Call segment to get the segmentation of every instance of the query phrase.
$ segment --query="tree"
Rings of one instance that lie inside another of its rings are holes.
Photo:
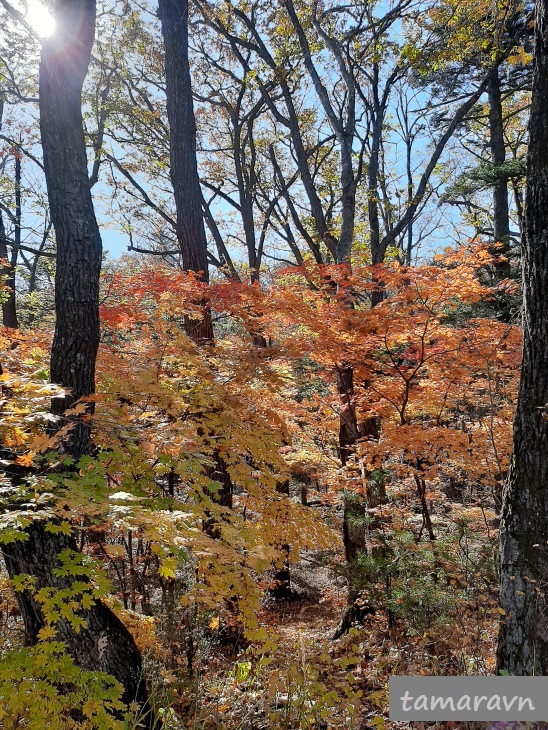
[[[69,390],[65,397],[53,399],[52,411],[60,418],[79,398],[93,395],[95,388],[95,366],[100,337],[99,312],[99,276],[101,267],[102,245],[90,191],[81,112],[81,91],[88,67],[94,37],[96,8],[94,0],[58,0],[55,5],[56,33],[43,44],[40,68],[40,120],[45,172],[52,218],[57,239],[57,262],[55,287],[56,325],[51,354],[50,379]],[[84,626],[76,626],[66,617],[55,622],[55,631],[79,667],[85,669],[106,671],[122,683],[124,702],[137,701],[142,708],[146,708],[147,700],[139,652],[129,632],[111,610],[98,599],[91,606],[82,604],[80,613]],[[35,590],[70,591],[75,575],[61,569],[61,554],[67,556],[76,552],[76,543],[70,533],[48,528],[44,519],[36,519],[25,530],[24,538],[7,544],[2,549],[10,578],[23,573],[32,576]],[[27,642],[36,643],[45,624],[44,610],[29,589],[18,594],[18,602],[24,619]],[[64,450],[75,461],[92,450],[89,422],[77,417],[64,443]]]
[[[514,429],[513,456],[503,501],[500,541],[500,605],[505,614],[501,622],[498,650],[498,669],[514,675],[548,675],[548,618],[545,608],[545,594],[548,576],[548,563],[545,552],[548,517],[547,505],[548,461],[546,450],[548,427],[546,408],[548,401],[548,301],[546,294],[548,283],[547,255],[548,251],[548,118],[545,105],[548,92],[548,3],[544,0],[537,0],[535,16],[535,45],[532,102],[529,130],[523,259],[524,313],[524,340],[522,372]]]
[[[9,290],[4,293],[4,297],[2,301],[2,315],[3,325],[7,327],[18,328],[18,322],[16,309],[14,289],[15,285],[15,278],[13,269],[8,260],[8,249],[7,251],[8,240],[1,210],[0,211],[0,260],[7,262],[1,266],[1,274],[4,281],[9,286]]]
[[[38,297],[32,296],[46,280],[48,289],[51,282],[49,266],[54,255],[48,248],[51,226],[49,218],[39,138],[38,105],[38,71],[40,42],[22,22],[15,9],[8,4],[3,4],[7,12],[0,16],[0,23],[4,37],[11,39],[11,44],[4,43],[0,52],[0,219],[0,230],[4,229],[0,250],[0,257],[8,261],[9,265],[4,272],[11,292],[3,305],[3,319],[7,327],[16,328],[20,323],[27,324]]]
[[[15,169],[15,184],[16,210],[13,215],[8,208],[6,212],[12,214],[15,224],[15,239],[12,244],[12,255],[8,260],[8,247],[9,243],[3,218],[2,208],[0,208],[0,258],[7,262],[2,267],[1,271],[9,290],[6,297],[2,303],[3,326],[17,329],[19,326],[16,307],[15,280],[15,269],[21,241],[21,163],[20,152],[17,150]],[[0,130],[1,132],[4,107],[3,95],[0,95]]]
[[[503,115],[499,71],[497,67],[493,71],[488,85],[490,146],[493,166],[498,167],[504,164],[506,157],[504,136]],[[508,180],[502,179],[495,184],[493,191],[493,239],[495,243],[499,242],[505,245],[507,251],[510,233],[510,224],[508,204]],[[501,273],[508,270],[508,263]]]
[[[207,203],[204,199],[204,210],[207,223],[216,242],[229,232],[230,239],[240,241],[246,249],[250,280],[258,282],[270,231],[274,230],[281,237],[283,215],[281,208],[282,191],[276,190],[276,175],[271,166],[268,142],[277,137],[277,131],[261,94],[254,86],[252,78],[248,72],[251,52],[245,48],[236,58],[226,38],[215,32],[206,24],[201,23],[194,34],[196,91],[194,95],[199,101],[201,144],[200,166],[202,187],[207,191]],[[235,219],[223,215],[228,223],[217,225],[213,210],[221,201],[231,206],[241,221],[241,233],[235,231]],[[225,246],[222,258],[227,276],[239,278]],[[291,239],[286,239],[286,243],[297,261],[301,260],[300,252]],[[270,86],[277,87],[275,78]],[[219,252],[223,247],[217,244]],[[275,97],[273,89],[269,92]]]
[[[478,3],[456,3],[446,0],[432,9],[425,20],[429,36],[422,53],[426,62],[419,71],[419,78],[431,79],[433,94],[441,101],[453,99],[456,93],[466,94],[471,81],[478,80],[493,63],[487,85],[487,104],[481,106],[465,122],[458,142],[471,157],[473,166],[461,174],[456,184],[446,189],[442,199],[465,207],[478,235],[488,235],[493,247],[492,251],[500,257],[492,264],[499,281],[511,275],[509,256],[512,249],[511,240],[517,237],[511,229],[511,217],[520,217],[518,197],[515,212],[509,205],[508,193],[510,180],[515,182],[518,163],[511,160],[512,151],[509,128],[520,120],[512,106],[523,91],[530,87],[530,36],[528,4],[510,0],[497,5]],[[474,199],[473,194],[486,189],[491,189],[491,198]],[[500,64],[494,64],[498,57]]]
[[[170,135],[170,175],[173,186],[177,216],[177,237],[182,255],[183,269],[196,272],[204,282],[209,282],[206,238],[202,210],[202,199],[198,174],[196,154],[196,125],[194,115],[188,52],[188,0],[159,0],[158,14],[161,21],[165,52],[166,96]],[[187,332],[196,342],[210,342],[213,338],[213,333],[210,309],[204,301],[203,317],[199,322],[187,320]]]

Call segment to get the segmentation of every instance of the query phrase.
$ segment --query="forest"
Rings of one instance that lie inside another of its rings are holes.
[[[268,0],[0,0],[0,729],[5,730],[357,730],[393,728],[518,728],[516,723],[397,722],[389,719],[390,676],[548,676],[548,164],[548,0]]]

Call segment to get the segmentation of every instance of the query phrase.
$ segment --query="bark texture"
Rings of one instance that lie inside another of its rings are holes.
[[[500,628],[498,652],[498,669],[513,675],[548,675],[548,608],[546,604],[548,573],[547,535],[548,531],[548,298],[546,294],[548,290],[548,117],[546,106],[548,95],[548,0],[538,0],[536,7],[533,94],[530,122],[530,137],[527,165],[527,183],[523,256],[524,286],[524,346],[522,375],[514,428],[514,446],[509,478],[504,492],[500,540],[501,606],[506,613]]]
[[[2,321],[4,326],[15,329],[19,328],[16,308],[15,287],[15,279],[14,270],[9,263],[8,252],[7,246],[8,242],[1,210],[0,212],[0,258],[8,262],[7,264],[0,267],[0,276],[2,276],[4,285],[10,289],[8,296],[2,303]]]
[[[499,73],[498,68],[494,68],[490,77],[488,87],[490,144],[492,163],[494,167],[499,167],[504,164],[506,157],[504,134],[502,102]],[[505,178],[501,178],[495,183],[493,191],[493,242],[504,245],[498,248],[494,251],[499,254],[507,255],[509,248],[510,228],[508,198],[508,183]],[[497,263],[497,274],[502,278],[508,277],[510,270],[509,261],[505,260]]]
[[[342,363],[337,370],[337,387],[341,404],[341,409],[339,423],[339,457],[341,461],[341,466],[345,466],[354,448],[358,438],[366,435],[362,424],[358,423],[355,400],[354,383],[354,372],[352,366]]]
[[[203,281],[208,282],[207,242],[202,211],[202,199],[198,174],[196,151],[196,127],[194,114],[188,53],[188,0],[159,0],[158,11],[164,42],[167,110],[170,132],[170,175],[173,187],[177,216],[177,237],[183,261],[183,268],[200,274]],[[213,340],[211,313],[208,304],[203,301],[203,319],[186,321],[187,334],[199,343]]]
[[[63,402],[59,398],[54,407],[57,412],[62,411],[80,397],[95,393],[95,361],[100,338],[99,315],[99,277],[101,265],[102,245],[90,192],[81,108],[81,90],[87,71],[95,30],[95,0],[57,0],[55,11],[57,32],[43,44],[39,80],[40,125],[49,203],[56,236],[57,254],[55,290],[56,324],[51,357],[51,381],[71,389],[70,396]],[[72,431],[70,450],[82,454],[89,446],[89,430],[82,422]]]
[[[271,597],[276,600],[288,600],[293,597],[293,593],[291,585],[290,550],[290,545],[286,543],[282,543],[279,547],[284,557],[281,566],[278,567],[273,576],[270,592]],[[277,484],[276,491],[280,494],[284,494],[288,499],[290,495],[290,481],[287,479]]]
[[[170,132],[170,175],[173,187],[177,216],[177,236],[182,256],[184,269],[199,273],[203,282],[208,282],[207,242],[202,211],[202,198],[198,173],[196,151],[196,132],[188,52],[188,0],[159,0],[158,11],[164,41],[167,109]],[[211,312],[208,302],[203,299],[200,303],[203,314],[202,320],[185,320],[185,328],[188,336],[198,344],[213,343],[213,330]],[[221,505],[232,507],[232,483],[225,464],[217,450],[214,452],[214,464],[210,476],[221,483],[222,489],[218,497]]]
[[[45,171],[51,215],[56,234],[57,254],[55,289],[56,323],[51,359],[51,381],[70,389],[68,397],[57,399],[51,410],[61,413],[78,398],[92,394],[95,388],[95,363],[100,336],[99,313],[99,280],[102,246],[90,192],[81,110],[82,85],[87,72],[95,30],[95,0],[57,0],[55,6],[56,33],[43,44],[39,78],[40,122]],[[90,609],[79,611],[87,626],[78,632],[64,619],[55,624],[57,631],[77,665],[87,670],[104,670],[123,684],[123,701],[137,701],[145,713],[148,709],[146,690],[143,679],[140,654],[129,632],[109,608],[98,600]],[[50,534],[41,520],[35,520],[26,530],[28,539],[3,546],[3,553],[9,575],[28,574],[36,578],[36,588],[50,587],[59,590],[69,587],[76,577],[58,575],[59,553],[64,550],[77,551],[73,536]],[[45,620],[39,605],[28,591],[17,595],[25,626],[27,643],[35,643]],[[75,459],[90,451],[91,442],[88,423],[79,420],[62,446]]]
[[[131,636],[123,624],[107,606],[98,600],[89,610],[81,613],[87,624],[77,633],[68,621],[60,620],[56,625],[58,639],[66,644],[69,653],[80,668],[90,671],[103,671],[115,677],[123,686],[123,700],[127,703],[135,701],[143,708],[147,708],[147,693],[142,671],[140,654]],[[65,550],[76,551],[76,546],[73,538],[62,534],[56,535],[46,532],[41,522],[36,521],[26,529],[28,540],[13,542],[2,547],[7,570],[10,577],[20,574],[31,574],[36,580],[36,590],[54,586],[57,590],[68,589],[75,578],[60,577],[53,572],[60,566],[58,554]],[[34,645],[38,639],[38,633],[45,623],[40,608],[29,591],[16,594],[25,626],[25,637],[27,645]]]
[[[2,212],[0,209],[0,259],[3,259],[7,264],[0,266],[0,276],[2,276],[4,285],[8,287],[9,291],[5,301],[2,302],[2,321],[4,326],[15,329],[19,328],[16,306],[15,281],[15,264],[17,263],[18,247],[17,242],[20,243],[21,221],[21,162],[19,157],[16,161],[16,205],[17,211],[15,216],[16,230],[16,241],[11,242],[12,250],[12,254],[11,259],[8,255],[8,239],[6,233]],[[2,96],[0,93],[0,131],[2,127],[4,104]]]

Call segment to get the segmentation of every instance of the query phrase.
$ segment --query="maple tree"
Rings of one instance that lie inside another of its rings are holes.
[[[139,603],[149,613],[154,585],[162,588],[166,608],[188,560],[195,570],[186,573],[182,610],[187,622],[190,611],[218,611],[223,623],[238,619],[253,642],[259,638],[256,612],[270,561],[284,560],[284,546],[289,544],[293,563],[301,549],[333,545],[333,530],[278,489],[285,474],[313,473],[328,488],[326,505],[342,498],[350,505],[353,556],[349,566],[357,601],[376,611],[387,610],[390,622],[417,609],[396,575],[385,573],[395,556],[418,547],[417,558],[426,559],[424,539],[432,543],[438,572],[458,575],[459,565],[450,568],[444,514],[447,489],[466,482],[475,498],[453,508],[457,532],[494,519],[492,485],[500,485],[507,469],[520,342],[518,328],[470,317],[465,311],[490,294],[474,276],[490,259],[484,252],[452,255],[432,267],[385,267],[381,276],[390,295],[373,310],[359,303],[375,286],[372,267],[355,264],[352,277],[333,266],[329,274],[313,267],[283,272],[268,289],[232,282],[206,286],[190,274],[129,266],[128,272],[105,274],[102,316],[104,331],[99,355],[93,433],[100,452],[79,462],[79,474],[52,471],[46,460],[32,480],[35,505],[59,505],[64,524],[88,524],[83,544],[95,563],[68,563],[71,571],[92,570],[94,588],[93,601],[107,588],[98,571],[100,563],[122,592],[126,609]],[[46,402],[52,391],[31,379],[47,356],[47,334],[42,349],[36,349],[36,337],[18,340],[18,354],[5,359],[3,381],[11,392],[4,438],[24,466],[57,446],[60,437],[45,436],[25,393]],[[336,455],[340,399],[331,373],[342,352],[355,369],[355,397],[364,416],[381,419],[378,439],[360,439],[342,471]],[[205,297],[237,323],[210,348],[199,347],[185,335],[184,320],[202,316],[201,300]],[[230,511],[213,497],[221,485],[210,470],[220,454],[236,489]],[[257,350],[253,338],[259,317],[261,331],[275,342],[273,347]],[[304,390],[299,370],[315,374],[315,386]],[[43,596],[45,609],[55,622],[56,598]],[[15,532],[23,514],[13,512],[5,539]],[[218,527],[214,535],[200,528],[212,518]],[[192,664],[192,647],[187,638],[181,649]],[[21,348],[29,350],[28,364],[21,370]],[[355,297],[355,308],[348,308],[348,296]],[[330,283],[341,275],[336,293]],[[432,617],[441,609],[434,599]]]
[[[420,502],[423,522],[419,535],[425,530],[435,540],[426,499],[434,499],[435,489],[426,484],[462,479],[496,489],[496,501],[500,507],[501,489],[507,471],[520,342],[518,329],[477,319],[460,328],[450,321],[451,313],[464,304],[476,301],[487,293],[473,277],[474,268],[481,267],[481,258],[458,261],[458,256],[447,260],[447,268],[385,269],[381,275],[389,291],[400,292],[371,310],[356,305],[348,310],[349,290],[354,298],[361,291],[373,290],[378,270],[355,267],[352,277],[345,273],[339,282],[343,288],[335,297],[330,286],[316,293],[307,292],[304,307],[302,293],[283,290],[275,309],[280,317],[290,317],[310,331],[308,352],[324,368],[331,368],[342,356],[354,373],[354,398],[363,420],[376,424],[374,430],[357,437],[357,448],[349,451],[343,464],[348,472],[344,482],[352,503],[356,496],[371,516],[387,510],[385,481],[391,473],[410,484]],[[486,412],[473,425],[470,397],[479,390],[486,400]],[[348,559],[356,558],[356,549],[345,521],[345,545]],[[333,415],[349,406],[337,397],[331,404]],[[473,452],[477,471],[472,471],[468,463]],[[363,535],[357,538],[360,550],[365,548]],[[300,281],[307,287],[310,272]],[[301,334],[296,347],[302,349]],[[349,504],[349,513],[357,510]]]

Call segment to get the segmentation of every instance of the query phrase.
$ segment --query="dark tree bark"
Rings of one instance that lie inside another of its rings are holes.
[[[6,299],[2,304],[2,320],[5,327],[16,329],[19,327],[16,308],[15,285],[15,277],[14,270],[9,262],[7,245],[8,241],[1,211],[0,212],[0,259],[4,259],[8,263],[0,268],[0,275],[4,277],[4,283],[10,290]]]
[[[234,167],[238,193],[239,209],[243,227],[248,257],[251,284],[259,281],[262,258],[262,246],[257,246],[254,209],[256,202],[256,186],[257,182],[256,155],[254,136],[254,126],[261,112],[264,103],[256,104],[250,112],[242,115],[242,104],[245,88],[243,84],[233,109],[229,104],[227,110],[231,117],[232,135],[232,144],[234,159]]]
[[[40,123],[48,196],[57,244],[57,262],[55,288],[56,323],[51,358],[51,381],[70,389],[68,397],[57,399],[52,409],[61,413],[78,398],[92,394],[95,388],[95,363],[100,336],[99,313],[99,280],[102,246],[90,192],[81,110],[82,85],[87,72],[95,30],[95,0],[57,0],[55,7],[56,33],[43,44],[39,79]],[[140,654],[129,632],[111,610],[99,600],[90,609],[79,611],[87,625],[77,633],[68,621],[61,620],[56,625],[59,636],[78,666],[88,670],[102,670],[114,676],[123,685],[123,699],[126,703],[137,701],[144,711],[148,711],[147,696],[142,671]],[[2,546],[9,577],[22,573],[34,576],[37,589],[47,586],[60,590],[69,586],[73,579],[57,575],[59,553],[64,550],[77,551],[73,536],[54,535],[46,531],[44,522],[36,519],[26,530],[29,539]],[[39,605],[28,591],[17,595],[25,626],[27,643],[35,643],[44,619]],[[89,426],[84,420],[79,420],[62,446],[75,460],[91,450]]]
[[[548,0],[537,0],[535,24],[535,49],[531,113],[529,127],[529,139],[523,256],[524,294],[524,344],[522,374],[514,427],[513,457],[503,499],[500,542],[501,606],[506,613],[501,623],[498,650],[498,669],[513,675],[548,675],[548,614],[546,596],[548,581],[548,559],[546,542],[548,531],[548,412],[548,118],[546,102],[548,96]]]
[[[509,250],[510,227],[508,199],[508,183],[506,179],[501,179],[496,182],[493,191],[493,244],[500,244],[493,252],[504,255],[505,260],[497,262],[496,266],[497,274],[502,278],[506,278],[511,270],[506,256]],[[499,167],[504,164],[506,157],[504,135],[502,101],[499,74],[498,68],[494,68],[489,79],[488,89],[489,111],[489,134],[492,162],[494,167]]]
[[[21,190],[20,186],[21,178],[21,165],[20,156],[16,160],[16,204],[15,225],[16,229],[15,234],[16,241],[12,243],[12,256],[8,257],[8,240],[3,219],[2,211],[0,209],[0,259],[6,260],[7,264],[0,267],[0,276],[4,277],[4,283],[10,290],[6,299],[2,304],[2,320],[5,327],[16,329],[19,327],[16,306],[15,279],[15,267],[19,250],[17,240],[20,244],[21,208]],[[0,94],[0,130],[2,127],[2,123],[4,103]]]
[[[213,453],[213,458],[214,464],[208,469],[207,473],[208,477],[215,481],[220,483],[220,488],[215,497],[216,501],[223,507],[230,509],[233,507],[233,484],[225,463],[219,451],[216,448]]]
[[[167,110],[170,132],[170,175],[173,186],[177,216],[177,237],[181,251],[184,269],[200,273],[203,281],[208,282],[207,244],[202,209],[202,198],[198,174],[196,151],[196,127],[194,114],[188,53],[188,0],[159,0],[158,14],[161,24],[165,53],[166,92]],[[213,340],[211,313],[207,302],[203,302],[203,319],[186,321],[187,334],[195,341],[205,343]]]
[[[356,600],[360,597],[353,584],[355,569],[354,562],[359,552],[363,552],[366,548],[364,519],[366,507],[376,507],[384,501],[384,493],[374,494],[368,489],[367,496],[361,504],[345,498],[343,503],[342,534],[349,581],[346,608],[333,637],[338,638],[348,631],[354,621],[360,621],[366,614],[374,612],[373,607],[360,605]],[[343,363],[337,370],[337,386],[341,404],[339,436],[339,457],[344,468],[353,452],[358,439],[365,438],[377,441],[380,437],[380,425],[378,417],[371,417],[359,422],[355,406],[354,373],[352,366]],[[368,476],[364,471],[364,479]]]
[[[412,202],[413,194],[412,160],[412,154],[413,138],[409,136],[405,139],[406,145],[406,163],[407,185],[407,202],[409,206]],[[404,260],[405,265],[410,266],[412,263],[413,239],[413,220],[411,220],[408,225],[406,237],[405,259]]]
[[[208,283],[207,245],[202,208],[202,196],[198,173],[196,151],[196,128],[193,105],[191,81],[188,53],[188,0],[159,0],[158,11],[164,43],[167,109],[170,133],[170,175],[173,186],[177,216],[177,237],[181,251],[184,269],[200,273],[203,281]],[[188,335],[198,344],[209,344],[213,342],[213,330],[210,306],[206,300],[201,300],[202,320],[185,320],[185,328]],[[221,505],[231,507],[233,490],[231,478],[220,454],[215,449],[214,456],[215,465],[211,468],[210,477],[221,483],[221,490],[217,497]]]
[[[385,83],[381,94],[379,63],[374,62],[371,77],[371,99],[370,103],[371,127],[370,158],[369,156],[367,179],[368,191],[367,209],[370,233],[371,264],[383,264],[386,248],[381,247],[381,237],[379,215],[379,181],[380,159],[384,122],[391,89],[398,75],[397,70],[393,71],[391,75]]]
[[[97,601],[89,610],[80,612],[87,625],[77,633],[68,621],[60,620],[56,625],[58,640],[65,642],[68,652],[80,668],[89,671],[104,671],[116,678],[123,685],[123,701],[127,703],[136,701],[144,710],[147,706],[147,693],[142,671],[140,654],[131,636],[123,624],[104,603]],[[55,574],[54,570],[60,566],[57,555],[65,550],[76,551],[74,538],[62,534],[54,535],[46,531],[40,521],[36,521],[26,529],[28,540],[13,542],[3,546],[4,561],[10,577],[23,573],[34,576],[36,591],[46,587],[53,587],[57,590],[70,589],[74,578],[62,578]],[[26,645],[37,644],[39,630],[45,625],[40,607],[33,598],[31,593],[27,591],[16,595],[24,623]]]
[[[289,556],[290,556],[290,545],[286,543],[279,546],[283,556],[283,561],[280,567],[277,568],[273,577],[273,586],[270,591],[271,597],[276,600],[287,600],[293,597],[293,593],[291,585],[291,572]],[[279,494],[282,494],[289,498],[290,492],[290,481],[287,479],[277,485],[276,490]]]
[[[341,409],[339,423],[339,457],[341,461],[341,466],[345,466],[358,438],[364,435],[362,427],[358,422],[355,403],[354,380],[353,367],[347,364],[342,364],[338,367],[337,374],[337,387],[341,403]]]
[[[51,381],[71,389],[70,395],[62,402],[59,398],[54,407],[58,413],[81,397],[95,393],[95,363],[100,337],[99,314],[99,280],[102,252],[102,243],[94,212],[89,183],[81,110],[81,90],[87,71],[95,29],[95,3],[91,0],[56,0],[57,32],[44,43],[40,67],[40,125],[49,204],[56,236],[57,254],[55,290],[56,324],[51,357]],[[80,422],[70,436],[70,450],[78,455],[89,449],[89,429]]]

